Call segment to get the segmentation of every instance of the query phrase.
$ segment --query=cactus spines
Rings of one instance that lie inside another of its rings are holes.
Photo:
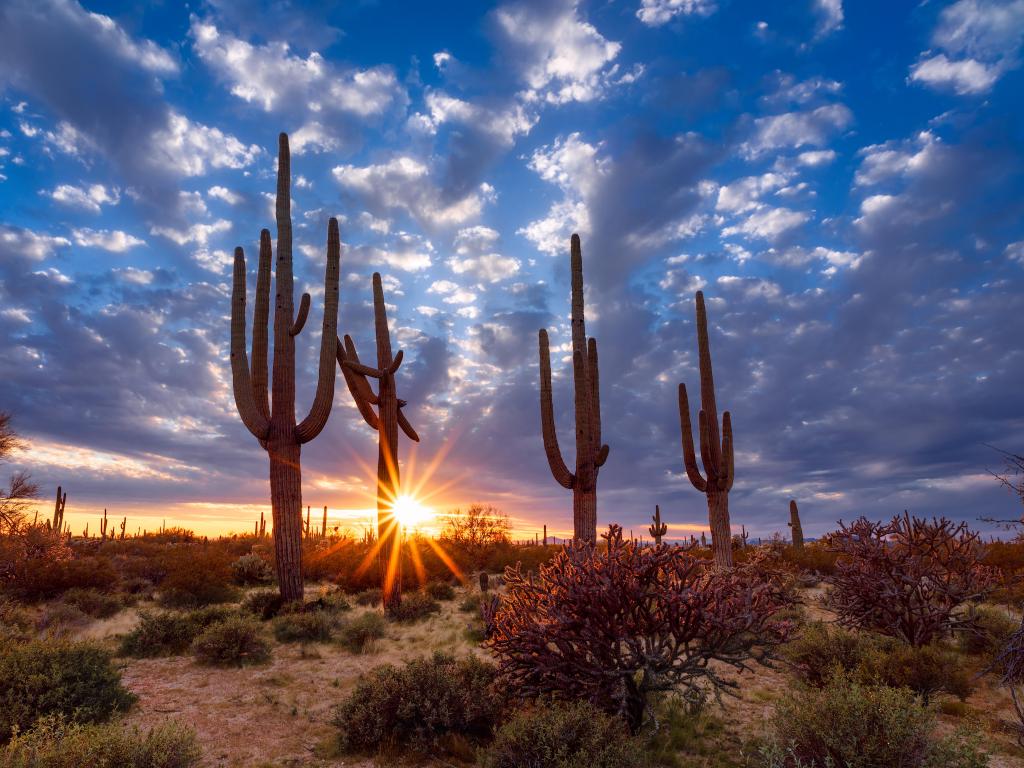
[[[62,491],[62,487],[58,486],[57,490],[52,529],[55,535],[59,537],[63,529],[64,515],[67,493]]]
[[[279,139],[276,209],[277,243],[275,306],[273,325],[273,361],[271,390],[268,394],[268,325],[270,301],[272,246],[268,229],[261,232],[254,314],[251,370],[246,350],[246,269],[243,248],[235,249],[232,300],[231,335],[232,382],[236,407],[245,426],[268,453],[276,567],[281,596],[285,602],[301,601],[303,594],[301,559],[301,446],[318,436],[328,420],[334,395],[340,260],[340,238],[337,220],[331,217],[328,226],[323,323],[316,394],[308,415],[297,424],[295,412],[295,336],[301,331],[310,300],[302,298],[298,319],[294,317],[290,183],[290,156],[287,134],[281,133]]]
[[[655,545],[660,545],[663,537],[667,532],[668,528],[666,524],[662,522],[660,514],[660,506],[656,505],[655,513],[652,519],[653,521],[649,527],[649,531],[654,541]]]
[[[701,408],[699,412],[699,442],[701,458],[706,476],[702,476],[697,466],[694,449],[688,399],[685,384],[679,383],[678,397],[684,464],[689,479],[697,490],[706,494],[715,564],[720,567],[732,567],[731,536],[728,506],[728,494],[733,485],[734,475],[733,443],[730,412],[724,412],[720,439],[707,327],[707,319],[703,293],[698,291],[696,295],[696,313],[699,357]]]
[[[377,361],[377,368],[369,367],[361,362],[351,336],[336,341],[336,355],[354,402],[367,424],[378,433],[377,512],[378,567],[382,584],[382,600],[385,608],[397,606],[401,599],[401,539],[398,520],[394,513],[394,505],[400,494],[400,477],[398,459],[398,433],[399,427],[413,442],[419,442],[419,437],[401,409],[407,404],[396,396],[395,374],[403,360],[403,350],[393,356],[380,273],[373,273],[372,282]],[[372,392],[367,377],[378,379],[377,393]]]
[[[597,344],[596,339],[586,337],[584,317],[584,301],[581,246],[579,236],[573,233],[570,250],[571,282],[571,318],[576,436],[576,469],[574,473],[568,470],[559,447],[553,411],[549,341],[546,329],[539,330],[540,404],[543,442],[550,469],[555,480],[565,488],[573,491],[574,539],[596,544],[596,492],[598,471],[607,459],[609,447],[601,443],[601,424]]]
[[[794,548],[798,549],[802,549],[804,545],[804,540],[797,502],[794,499],[789,501],[790,520],[788,524],[792,530],[792,543]]]

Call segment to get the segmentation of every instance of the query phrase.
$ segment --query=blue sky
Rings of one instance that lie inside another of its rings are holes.
[[[138,5],[62,0],[2,0],[0,12],[0,399],[32,446],[16,459],[46,488],[69,487],[69,517],[84,520],[106,507],[150,529],[165,517],[208,531],[247,527],[267,499],[266,456],[242,426],[232,403],[227,360],[230,252],[238,244],[253,255],[260,228],[271,226],[277,132],[292,135],[298,285],[320,313],[326,219],[338,216],[343,239],[341,327],[370,350],[370,274],[383,272],[395,344],[406,352],[398,388],[423,444],[401,447],[407,477],[441,509],[481,500],[510,512],[518,530],[571,531],[571,499],[550,477],[538,432],[536,330],[546,326],[553,338],[560,434],[571,464],[571,391],[568,370],[568,238],[582,235],[589,331],[600,343],[604,436],[612,451],[599,479],[599,518],[641,531],[658,502],[674,536],[706,526],[705,503],[683,474],[675,390],[680,380],[697,387],[693,291],[707,295],[719,406],[732,411],[738,457],[732,519],[758,536],[785,529],[788,498],[797,497],[810,536],[860,513],[880,519],[905,510],[965,519],[1018,516],[1016,503],[985,471],[1000,466],[988,444],[1019,452],[1023,446],[1024,190],[1021,111],[1024,0],[896,3],[811,0],[773,4],[703,0],[315,5],[238,0]],[[303,453],[305,499],[352,528],[368,521],[375,440],[340,387],[329,426]],[[318,322],[299,344],[299,409],[313,398]]]

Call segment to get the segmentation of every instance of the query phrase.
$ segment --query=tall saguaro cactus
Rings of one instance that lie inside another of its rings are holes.
[[[701,475],[696,463],[686,386],[679,383],[678,399],[682,438],[682,450],[686,472],[692,484],[697,490],[706,494],[715,564],[720,567],[732,567],[731,533],[728,505],[728,494],[732,487],[734,478],[733,442],[730,412],[724,411],[720,438],[707,326],[707,318],[703,294],[699,290],[696,294],[696,310],[700,379],[701,407],[699,414],[699,445],[705,476]]]
[[[790,521],[788,524],[792,530],[792,543],[795,549],[802,549],[804,545],[804,541],[801,522],[799,515],[799,511],[795,500],[789,500]]]
[[[340,235],[335,218],[329,220],[324,295],[324,312],[316,393],[309,414],[297,424],[295,413],[295,338],[304,327],[310,304],[310,295],[304,292],[296,317],[293,300],[292,234],[290,202],[290,158],[287,134],[281,133],[279,139],[276,217],[278,234],[273,332],[273,368],[268,395],[268,330],[272,250],[270,234],[266,228],[261,232],[255,301],[251,370],[246,350],[246,265],[242,247],[235,249],[231,328],[231,358],[234,399],[243,423],[268,453],[276,567],[281,596],[286,602],[303,599],[301,556],[302,538],[300,446],[317,437],[327,423],[334,395],[340,260]]]
[[[539,330],[540,403],[543,442],[550,469],[555,480],[565,488],[573,491],[574,539],[596,544],[597,475],[608,457],[609,447],[601,443],[601,424],[597,343],[595,338],[587,338],[585,331],[582,256],[579,235],[573,234],[571,238],[570,258],[571,274],[571,333],[572,337],[576,444],[576,472],[569,472],[559,447],[553,411],[549,341],[546,329]]]
[[[403,353],[400,349],[393,358],[380,273],[374,273],[372,280],[377,359],[376,369],[361,363],[353,340],[347,335],[337,342],[337,358],[356,406],[368,425],[378,432],[379,440],[377,482],[378,565],[382,584],[382,598],[385,609],[397,606],[401,599],[401,533],[398,520],[394,513],[394,505],[400,493],[400,481],[398,459],[398,431],[399,427],[413,442],[419,442],[419,437],[401,410],[407,404],[396,396],[395,374],[402,362]],[[378,379],[378,392],[374,394],[366,377]]]
[[[58,537],[62,535],[64,524],[64,512],[66,507],[67,493],[62,491],[62,487],[58,486],[56,494],[56,498],[55,507],[52,525],[52,532]]]

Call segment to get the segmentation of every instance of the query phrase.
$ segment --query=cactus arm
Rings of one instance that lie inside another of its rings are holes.
[[[260,440],[265,439],[269,432],[270,422],[257,408],[246,351],[245,328],[246,273],[244,253],[241,247],[235,249],[232,297],[231,332],[231,351],[232,385],[236,406],[243,423],[253,436]]]
[[[400,367],[404,357],[404,351],[400,349],[387,369],[387,373],[390,375],[394,375]]]
[[[393,362],[391,349],[390,336],[383,293],[381,276],[379,272],[375,272],[372,277],[375,329],[378,359],[378,368],[382,371],[389,370]]]
[[[296,435],[299,443],[306,443],[315,438],[322,431],[328,420],[333,402],[336,376],[335,363],[337,344],[337,321],[339,298],[340,252],[340,237],[337,220],[331,217],[328,228],[327,262],[325,270],[324,305],[324,315],[322,332],[318,382],[314,401],[307,416],[296,428]],[[297,324],[300,329],[308,312],[308,294],[304,294]]]
[[[602,437],[599,380],[597,341],[592,337],[588,341],[588,351],[589,381],[591,392],[591,411],[593,443],[599,454],[603,451],[605,459],[595,465],[599,467],[602,466],[607,457],[608,447],[600,442]]]
[[[580,453],[587,459],[592,460],[595,449],[592,430],[590,388],[586,372],[587,362],[585,355],[576,350],[573,354],[574,391],[576,427],[577,463],[577,473],[579,473]]]
[[[598,449],[595,459],[595,467],[600,468],[605,464],[609,453],[609,446],[605,444]]]
[[[340,341],[337,345],[337,359],[342,371],[342,373],[354,402],[366,422],[372,429],[377,430],[379,425],[377,417],[366,398],[363,397],[360,382],[365,386],[367,392],[373,394],[364,378],[350,369],[345,363],[348,358]]]
[[[270,412],[268,380],[269,313],[271,282],[271,269],[273,257],[270,230],[262,229],[260,238],[256,293],[254,301],[253,335],[252,346],[252,385],[258,411],[269,420]]]
[[[541,329],[539,333],[540,398],[543,442],[550,469],[555,480],[563,487],[569,489],[573,487],[575,479],[566,466],[559,448],[553,413],[553,406],[549,344],[546,330]]]
[[[730,412],[726,411],[723,415],[723,441],[722,445],[723,463],[723,478],[720,482],[724,491],[728,491],[732,489],[734,478],[734,459],[733,438]]]
[[[685,469],[692,485],[700,492],[706,492],[706,482],[697,467],[687,393],[685,385],[681,383],[678,389],[678,401],[682,440],[682,449]]]
[[[303,293],[301,297],[299,310],[295,321],[290,329],[289,334],[294,337],[301,333],[307,319],[311,300],[309,293]]]
[[[720,441],[712,365],[710,351],[706,309],[703,293],[699,290],[696,295],[696,309],[699,359],[701,403],[701,409],[707,413],[709,428],[709,446],[711,450],[709,455],[713,464],[717,467],[720,463]]]
[[[376,394],[375,395],[364,376],[357,376],[355,380],[361,397],[370,404],[375,405],[379,405],[379,400]],[[350,336],[346,334],[344,338],[344,346],[346,357],[356,363],[360,361],[354,342]]]
[[[409,438],[415,442],[419,442],[419,436],[409,422],[403,413],[400,406],[397,416],[399,426],[401,427],[403,431]]]
[[[386,372],[383,372],[375,368],[371,368],[367,366],[349,359],[345,359],[344,366],[355,373],[361,375],[379,379],[386,375]]]

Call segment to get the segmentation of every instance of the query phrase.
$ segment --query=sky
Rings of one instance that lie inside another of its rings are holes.
[[[659,0],[302,4],[279,0],[206,0],[186,4],[0,0],[0,403],[29,444],[8,467],[29,469],[48,500],[59,483],[68,491],[67,515],[76,531],[105,507],[132,530],[176,523],[207,533],[249,529],[269,503],[267,455],[241,424],[232,397],[228,357],[231,256],[236,245],[249,255],[250,308],[259,229],[271,228],[278,131],[291,134],[297,290],[312,294],[311,322],[298,340],[297,412],[302,419],[315,393],[327,220],[338,217],[343,241],[340,326],[372,358],[371,274],[383,274],[394,347],[406,352],[397,387],[422,443],[400,445],[404,487],[440,511],[480,501],[506,511],[519,535],[571,533],[571,495],[552,480],[539,433],[537,330],[551,334],[557,424],[567,465],[574,463],[569,317],[569,237],[577,231],[583,240],[587,330],[599,343],[603,436],[611,451],[598,479],[598,526],[616,521],[640,535],[658,503],[672,539],[707,529],[706,504],[682,470],[677,383],[698,389],[694,292],[706,294],[719,409],[732,411],[736,457],[731,520],[755,537],[787,532],[788,500],[798,499],[807,536],[857,516],[944,515],[994,533],[979,517],[1018,517],[1020,504],[987,473],[1001,467],[993,448],[1024,451],[1024,98],[1024,0],[938,2]],[[372,519],[376,442],[339,378],[330,422],[302,452],[304,503],[329,509],[332,523],[357,530]]]

